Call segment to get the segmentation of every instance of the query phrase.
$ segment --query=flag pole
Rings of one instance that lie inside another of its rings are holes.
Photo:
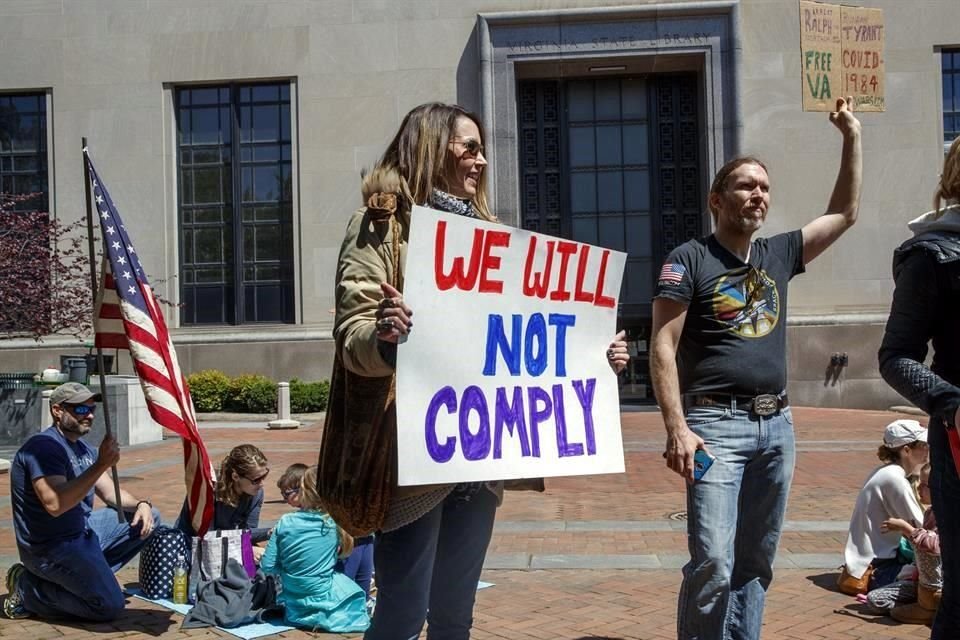
[[[96,326],[96,304],[99,285],[96,272],[96,260],[89,165],[87,161],[87,139],[83,136],[82,145],[88,241],[88,251],[93,300],[93,325]],[[96,343],[96,336],[94,336],[97,358],[97,366],[99,374],[103,413],[106,433],[109,437],[113,435],[107,393],[102,346]],[[120,524],[125,523],[117,466],[112,465],[112,476],[115,492],[118,520]]]

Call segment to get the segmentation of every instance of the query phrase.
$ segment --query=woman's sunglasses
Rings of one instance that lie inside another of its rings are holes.
[[[469,156],[475,158],[480,155],[485,153],[485,148],[478,140],[471,138],[462,139],[458,138],[450,139],[450,144],[459,143],[464,147],[465,155],[469,154]]]
[[[257,478],[256,479],[244,476],[248,481],[255,485],[259,485],[262,484],[270,472],[268,468],[267,471]]]
[[[73,405],[69,404],[65,404],[64,407],[66,408],[77,417],[84,417],[94,412],[97,407],[84,404]]]
[[[281,494],[284,499],[288,499],[298,494],[301,491],[297,488],[293,488],[289,489],[281,490]]]

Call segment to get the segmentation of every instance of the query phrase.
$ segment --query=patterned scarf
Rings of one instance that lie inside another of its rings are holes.
[[[429,207],[447,212],[474,218],[479,217],[474,210],[472,201],[460,198],[443,191],[437,189],[433,189],[427,203]]]

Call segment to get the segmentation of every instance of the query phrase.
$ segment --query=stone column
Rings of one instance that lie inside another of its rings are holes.
[[[290,391],[288,382],[278,382],[278,396],[277,400],[278,416],[276,420],[270,421],[267,425],[269,429],[294,429],[300,426],[299,422],[291,419],[290,408]]]

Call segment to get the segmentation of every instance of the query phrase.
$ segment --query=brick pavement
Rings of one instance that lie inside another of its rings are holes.
[[[484,578],[497,586],[479,592],[474,637],[478,639],[629,639],[674,637],[675,601],[680,576],[672,563],[681,563],[686,549],[682,520],[669,518],[684,510],[682,483],[664,468],[662,458],[663,429],[658,413],[623,413],[627,474],[548,480],[546,494],[509,493],[501,510]],[[855,492],[877,461],[873,453],[883,426],[893,418],[890,413],[797,408],[798,464],[787,517],[791,525],[780,546],[785,566],[797,566],[818,555],[830,560],[839,555]],[[858,615],[851,599],[832,590],[835,569],[779,569],[769,594],[764,639],[926,638],[929,630]],[[121,620],[105,625],[76,624],[56,625],[31,620],[17,621],[0,620],[0,638],[209,638],[234,637],[218,631],[179,631],[180,616],[133,598]],[[320,433],[316,424],[294,431],[269,431],[248,425],[242,428],[208,428],[202,432],[215,461],[237,442],[254,442],[266,452],[273,470],[262,518],[273,521],[286,511],[272,482],[290,462],[314,462]],[[181,446],[175,437],[161,443],[124,449],[120,466],[121,481],[136,494],[150,497],[168,520],[174,518],[182,501]],[[600,566],[612,560],[615,566],[649,566],[643,558],[660,558],[665,569],[588,569],[512,570],[488,568],[523,554],[542,561],[559,558],[569,566]],[[9,518],[9,476],[0,474],[0,569],[5,570],[16,554]],[[127,567],[120,575],[122,581],[134,582],[137,570]],[[297,631],[280,637],[333,637]],[[808,566],[834,566],[821,560]]]

